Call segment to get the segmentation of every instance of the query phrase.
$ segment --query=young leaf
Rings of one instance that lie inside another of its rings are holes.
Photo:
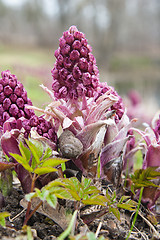
[[[64,188],[64,189],[60,187],[55,187],[55,190],[53,192],[57,198],[64,199],[68,199],[74,201],[75,200],[67,190],[67,189]]]
[[[11,215],[7,212],[1,212],[0,215],[0,226],[1,224],[4,228],[6,224],[5,223],[5,218],[10,216]]]
[[[30,225],[29,227],[28,225],[26,231],[27,229],[27,239],[30,240],[34,240],[31,229]]]
[[[52,149],[46,145],[45,147],[45,151],[42,158],[43,161],[46,159],[50,158],[52,155]]]
[[[36,168],[34,171],[34,173],[38,174],[39,175],[48,174],[46,173],[56,172],[57,170],[57,169],[50,167],[38,167],[40,168]]]
[[[130,196],[122,196],[120,200],[119,199],[119,203],[121,203],[130,198]]]
[[[39,159],[41,158],[44,152],[44,147],[45,147],[41,141],[37,140],[36,140],[33,138],[29,138],[29,144],[33,145],[31,146],[36,150],[34,151],[38,150],[39,151],[35,153],[38,155]],[[49,148],[48,145],[47,147]]]
[[[120,222],[120,213],[118,209],[114,207],[109,207],[109,211],[110,213],[111,211]]]
[[[25,160],[29,162],[31,157],[31,153],[29,149],[22,144],[22,142],[19,143],[19,148],[22,156]]]
[[[77,215],[77,209],[73,214],[71,221],[68,226],[66,230],[56,239],[58,240],[62,240],[66,239],[66,238],[70,233],[74,231],[75,223],[76,225]]]
[[[82,182],[82,184],[84,188],[85,189],[89,187],[91,183],[91,179],[87,178],[84,178]]]
[[[84,193],[87,194],[96,194],[100,193],[100,189],[99,191],[95,186],[91,186],[87,187],[85,190],[84,188]]]
[[[41,166],[44,167],[49,167],[47,166],[53,167],[57,166],[68,161],[68,159],[66,159],[55,157],[56,158],[51,158],[44,160]]]
[[[86,200],[82,199],[82,203],[88,205],[97,205],[106,206],[107,204],[107,200],[105,196],[99,195],[97,195],[93,197],[92,196],[90,197]]]
[[[129,199],[127,202],[123,203],[117,203],[117,207],[123,209],[131,211],[135,211],[137,207],[137,203],[134,201]]]
[[[145,169],[140,169],[135,171],[134,174],[131,175],[131,179],[133,183],[131,187],[131,191],[134,193],[135,190],[143,187],[147,187],[151,186],[156,188],[160,187],[159,186],[155,184],[150,180],[153,180],[160,176],[160,172],[156,171],[157,167],[149,167]]]
[[[28,202],[31,201],[32,198],[37,197],[37,193],[36,192],[32,192],[27,194],[26,193],[25,198]]]
[[[88,240],[96,240],[96,237],[94,233],[92,232],[88,232],[87,235]]]
[[[40,162],[40,158],[42,155],[42,148],[43,150],[42,144],[39,144],[38,147],[35,143],[35,145],[30,141],[26,139],[27,144],[35,160],[36,164],[39,164]],[[33,158],[32,160],[32,165],[33,163]],[[33,168],[35,167],[34,165]]]
[[[56,208],[57,204],[57,197],[53,194],[49,194],[46,196],[46,200],[51,207]]]
[[[19,163],[28,171],[31,172],[33,172],[33,168],[31,167],[25,157],[24,159],[21,155],[17,154],[11,153],[9,154]]]

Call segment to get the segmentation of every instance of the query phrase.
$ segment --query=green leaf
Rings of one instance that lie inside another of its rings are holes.
[[[108,188],[106,192],[106,196],[109,202],[110,200],[111,202],[111,197],[108,192]]]
[[[72,182],[74,186],[74,189],[72,190],[77,190],[75,191],[79,192],[80,188],[83,188],[81,184],[77,178],[75,177],[71,178],[70,177],[70,182]]]
[[[46,200],[51,207],[56,208],[57,204],[57,197],[53,194],[49,194],[46,196]]]
[[[137,207],[137,202],[136,202],[132,200],[128,200],[127,202],[123,203],[117,203],[117,207],[120,208],[131,211],[135,211]]]
[[[80,201],[81,199],[81,198],[77,192],[71,189],[67,189],[67,190],[76,201]]]
[[[114,191],[111,197],[111,198],[112,203],[116,198],[116,192]]]
[[[120,222],[120,213],[118,209],[114,207],[109,207],[109,211],[110,213],[111,211]]]
[[[155,184],[150,180],[153,180],[160,176],[160,172],[156,171],[157,167],[148,167],[150,168],[143,169],[139,169],[134,172],[135,173],[131,175],[131,179],[133,183],[131,189],[132,192],[134,193],[135,190],[143,187],[149,187],[151,186],[156,188],[160,186],[157,185]]]
[[[44,188],[41,190],[40,190],[36,188],[35,189],[37,196],[38,197],[43,201],[47,199],[45,198],[50,194],[49,191]]]
[[[85,190],[84,188],[84,193],[87,194],[96,194],[100,193],[100,190],[96,189],[98,188],[94,186],[91,186],[87,187]]]
[[[96,237],[94,233],[92,232],[88,232],[87,235],[88,240],[96,240]]]
[[[62,179],[58,178],[60,179],[57,179],[51,182],[45,186],[45,188],[51,191],[53,191],[51,190],[55,188],[53,187],[60,186],[65,186],[66,185],[63,181],[62,183]]]
[[[46,173],[55,172],[57,171],[57,169],[50,167],[40,167],[38,169],[37,167],[34,171],[34,173],[35,173],[39,175],[48,174]]]
[[[106,206],[107,205],[107,201],[106,197],[101,195],[96,195],[98,196],[90,197],[90,198],[86,200],[82,199],[82,203],[88,205],[97,205]]]
[[[33,169],[32,168],[27,161],[27,160],[20,155],[18,154],[10,153],[11,156],[19,163],[28,171],[31,172],[33,172]]]
[[[44,167],[48,166],[46,167],[50,166],[48,167],[54,167],[59,165],[68,161],[68,159],[66,159],[55,157],[56,158],[51,158],[47,159],[43,162],[41,166]]]
[[[21,155],[13,153],[10,153],[10,154],[18,163],[23,164],[21,163],[25,162],[25,160]]]
[[[45,152],[44,152],[42,160],[44,161],[46,159],[50,158],[52,155],[52,149],[50,147],[46,146],[45,147]]]
[[[129,199],[131,197],[129,196],[122,196],[120,200],[119,199],[119,203],[125,202],[124,201]]]
[[[66,170],[66,166],[65,163],[62,163],[61,165],[62,171],[65,171]]]
[[[77,215],[77,209],[73,214],[72,218],[67,228],[57,239],[58,240],[62,240],[66,239],[66,238],[70,233],[74,231],[75,223],[76,225]]]
[[[44,146],[41,141],[37,140],[36,140],[33,138],[29,138],[29,143],[34,149],[35,150],[37,155],[39,159],[41,158],[44,152]],[[28,146],[30,147],[29,144]]]
[[[82,182],[82,184],[84,188],[85,189],[89,187],[91,183],[91,179],[87,178],[84,178]]]
[[[28,162],[29,162],[31,157],[31,153],[29,149],[28,148],[24,146],[22,142],[19,143],[19,147],[22,157]]]
[[[1,212],[0,215],[0,226],[1,224],[4,228],[6,224],[5,223],[5,218],[10,216],[11,215],[7,212]]]
[[[27,240],[34,240],[32,233],[31,228],[30,226],[27,226]]]
[[[60,188],[62,189],[56,190],[55,189],[54,193],[57,198],[63,199],[67,199],[75,201],[73,200],[75,200],[71,195],[66,189]]]
[[[28,202],[31,201],[32,198],[37,197],[37,193],[33,192],[27,194],[26,193],[25,198]]]
[[[30,141],[26,139],[27,144],[33,156],[32,159],[32,167],[35,168],[35,165],[40,163],[40,158],[42,155],[41,154],[42,150],[39,148],[35,146],[37,145],[35,145]],[[35,164],[34,162],[35,159]]]

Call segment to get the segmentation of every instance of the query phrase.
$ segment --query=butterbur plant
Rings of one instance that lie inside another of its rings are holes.
[[[71,26],[62,36],[59,40],[59,46],[54,55],[56,60],[52,70],[52,77],[51,90],[41,84],[44,91],[50,96],[51,102],[43,109],[33,106],[22,83],[9,70],[1,72],[0,87],[0,140],[2,149],[1,154],[0,171],[4,173],[9,169],[14,168],[28,203],[24,222],[25,226],[33,214],[46,203],[56,211],[60,199],[66,202],[74,202],[74,213],[71,223],[75,223],[77,214],[87,226],[97,218],[105,214],[111,213],[120,221],[120,208],[138,213],[140,206],[140,201],[147,203],[147,207],[153,210],[156,202],[160,195],[159,186],[160,164],[159,160],[160,150],[160,118],[154,118],[152,128],[148,125],[144,131],[134,128],[134,123],[137,119],[129,119],[122,99],[111,85],[100,81],[99,71],[90,45],[84,34],[78,30],[75,26]],[[72,234],[71,225],[58,238],[63,240],[68,236],[73,239],[97,239],[94,234],[88,232],[86,236]],[[134,160],[136,151],[142,151],[142,169],[134,170]],[[82,209],[91,205],[100,206],[100,211],[87,214],[82,214]],[[35,199],[39,198],[36,206],[32,206]],[[131,197],[138,200],[138,210],[136,211],[137,204]],[[148,191],[152,190],[152,199],[148,195]],[[38,111],[43,115],[37,116],[34,111]],[[9,161],[5,161],[4,154],[8,157]],[[66,169],[62,171],[61,163]],[[6,215],[1,217],[3,222]],[[125,195],[126,188],[128,196]],[[100,184],[100,188],[95,185]],[[100,171],[100,180],[98,173]]]
[[[114,157],[118,158],[123,151],[125,144],[128,140],[127,131],[130,127],[125,127],[125,124],[130,125],[125,112],[123,103],[121,98],[112,87],[108,86],[107,83],[100,83],[99,78],[99,74],[95,58],[91,52],[91,48],[84,34],[79,31],[75,26],[71,26],[68,31],[64,32],[59,41],[59,47],[55,52],[56,62],[52,71],[53,81],[52,86],[53,92],[49,91],[46,87],[42,86],[43,89],[49,94],[52,99],[52,103],[47,106],[45,110],[40,109],[30,106],[29,108],[41,111],[45,116],[45,118],[54,120],[57,130],[60,124],[63,130],[63,137],[66,130],[71,132],[74,140],[75,138],[79,140],[82,146],[82,151],[77,155],[71,154],[70,158],[74,163],[82,172],[86,176],[90,176],[95,177],[97,172],[97,166],[98,158],[102,150],[102,146],[106,145],[119,138],[119,142],[123,142],[120,146],[118,152]],[[112,155],[106,161],[102,156],[102,168],[105,166],[108,161],[113,160]],[[74,141],[66,148],[67,152],[71,152],[74,147]],[[112,148],[112,152],[108,153],[106,147],[104,151],[106,155],[112,154],[116,145],[116,142]],[[62,149],[60,143],[60,153],[65,157],[67,153]],[[122,135],[115,138],[121,128]],[[66,133],[65,138],[66,143],[70,140]],[[102,170],[102,177],[104,177],[104,171]],[[119,170],[120,176],[122,167]]]

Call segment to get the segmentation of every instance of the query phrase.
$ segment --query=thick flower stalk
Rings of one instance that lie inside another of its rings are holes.
[[[75,26],[71,26],[68,31],[64,32],[62,36],[59,41],[59,48],[55,52],[56,62],[52,71],[53,80],[52,87],[56,98],[71,99],[83,98],[83,94],[88,97],[93,97],[97,92],[97,88],[99,84],[99,72],[96,63],[95,57],[93,56],[91,47],[88,43],[87,39],[86,39],[84,34],[78,30]]]

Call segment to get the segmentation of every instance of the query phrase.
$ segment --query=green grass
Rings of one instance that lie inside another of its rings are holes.
[[[47,104],[51,102],[51,100],[47,93],[45,92],[44,91],[39,85],[40,85],[39,80],[30,76],[27,76],[26,79],[26,81],[24,85],[25,85],[25,89],[27,90],[28,96],[31,99],[34,106],[44,108]]]
[[[38,107],[42,107],[50,101],[49,96],[38,86],[42,83],[51,89],[52,81],[51,70],[55,61],[54,54],[54,50],[50,49],[28,48],[16,46],[8,46],[0,45],[0,72],[9,69],[11,73],[16,75],[19,81],[22,82],[26,90],[27,90],[28,96],[32,101],[34,105]]]
[[[54,48],[53,51],[51,49],[47,49],[31,48],[20,47],[16,46],[6,46],[0,45],[0,52],[1,62],[0,67],[4,65],[12,65],[17,63],[18,64],[20,63],[26,65],[34,67],[35,66],[47,65],[51,66],[54,61]]]
[[[116,72],[119,71],[127,71],[140,70],[144,70],[149,68],[156,67],[152,58],[151,57],[143,56],[135,56],[131,55],[127,56],[128,55],[124,56],[116,56],[111,59],[110,64],[110,71]]]

